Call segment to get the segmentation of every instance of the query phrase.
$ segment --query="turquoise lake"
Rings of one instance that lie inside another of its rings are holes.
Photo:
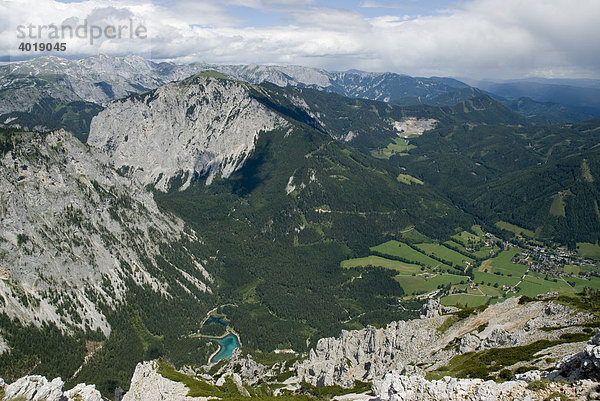
[[[223,359],[226,359],[231,357],[234,350],[239,347],[239,343],[237,337],[233,334],[229,334],[221,339],[212,339],[219,344],[220,348],[219,352],[212,358],[210,362],[213,363],[217,362]]]

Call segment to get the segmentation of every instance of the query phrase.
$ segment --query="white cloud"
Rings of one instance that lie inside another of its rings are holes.
[[[229,5],[234,5],[260,9],[279,8],[293,8],[304,7],[310,5],[314,0],[224,0],[223,2]]]
[[[224,63],[273,63],[300,64],[339,70],[352,68],[407,73],[413,75],[447,75],[476,78],[490,77],[513,78],[535,75],[600,77],[600,45],[597,22],[600,18],[600,0],[475,0],[464,2],[442,14],[412,18],[394,15],[366,18],[357,11],[312,6],[310,0],[227,0],[221,3],[202,1],[178,1],[167,7],[159,3],[114,0],[110,1],[90,0],[67,4],[49,0],[24,0],[16,3],[0,0],[0,7],[9,10],[9,24],[3,11],[0,20],[4,31],[0,32],[0,54],[19,55],[15,50],[15,27],[19,20],[35,24],[63,23],[70,15],[80,21],[87,19],[99,24],[120,24],[132,18],[148,27],[150,40],[100,41],[92,46],[84,40],[73,41],[68,44],[70,54],[95,54],[99,52],[122,55],[130,52],[179,61],[201,61]],[[239,19],[229,13],[227,5],[241,5],[265,11],[275,8],[284,16],[285,25],[265,27],[240,27]],[[383,2],[392,6],[400,2]]]
[[[384,8],[397,9],[395,8],[402,9],[412,9],[416,8],[415,4],[416,0],[409,0],[407,1],[364,1],[360,3],[360,7],[365,8]]]

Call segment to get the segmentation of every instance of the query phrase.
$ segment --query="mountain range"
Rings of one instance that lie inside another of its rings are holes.
[[[552,84],[533,82],[505,83],[477,82],[477,88],[451,78],[422,78],[392,73],[373,73],[360,71],[334,72],[299,66],[229,65],[198,63],[183,65],[165,62],[156,63],[137,56],[115,57],[101,55],[78,60],[68,60],[55,57],[41,57],[28,61],[0,66],[0,120],[31,128],[56,128],[64,125],[83,140],[90,127],[80,120],[81,112],[71,113],[71,109],[85,109],[93,118],[99,107],[133,93],[141,93],[173,81],[178,81],[201,71],[214,70],[236,79],[256,84],[268,82],[281,86],[305,87],[336,93],[344,96],[377,100],[400,105],[419,105],[450,106],[485,93],[491,94],[513,110],[529,118],[530,122],[546,124],[551,123],[576,122],[600,116],[600,107],[594,103],[594,90],[599,90],[590,83],[585,87]],[[529,95],[529,99],[520,99]]]
[[[11,381],[30,373],[62,376],[69,385],[84,381],[95,384],[106,394],[127,385],[137,362],[162,357],[177,367],[207,364],[217,349],[214,337],[234,332],[246,352],[274,359],[274,350],[310,355],[310,349],[345,330],[367,330],[418,316],[425,296],[476,285],[476,277],[487,277],[485,303],[495,303],[526,293],[491,285],[494,275],[513,283],[500,269],[490,274],[497,257],[508,257],[508,268],[521,273],[510,247],[558,249],[581,268],[577,277],[547,273],[531,297],[556,284],[571,296],[579,287],[596,286],[597,263],[576,255],[577,247],[594,250],[600,238],[598,198],[600,120],[563,122],[584,117],[556,104],[511,104],[450,78],[414,78],[396,74],[357,72],[334,73],[304,67],[184,65],[151,62],[137,57],[115,58],[101,56],[80,60],[45,58],[0,67],[0,163],[0,268],[0,376]],[[551,341],[588,341],[590,333],[577,331],[578,338],[553,336]],[[420,289],[418,284],[437,277],[455,280]],[[310,383],[321,385],[307,366],[304,372]],[[581,329],[596,316],[578,320]],[[225,324],[204,325],[210,317]],[[476,311],[464,306],[462,313],[468,316]],[[346,361],[338,352],[335,367]],[[328,361],[319,361],[324,372],[329,370]],[[532,337],[523,346],[542,338]]]

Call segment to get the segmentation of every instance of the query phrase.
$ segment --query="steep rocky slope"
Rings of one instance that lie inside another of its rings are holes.
[[[596,381],[600,381],[600,332],[597,332],[596,336],[587,344],[583,350],[575,354],[566,356],[555,366],[557,368],[544,376],[556,380],[566,380],[591,379]]]
[[[441,315],[428,310],[422,315],[422,319],[393,322],[383,329],[368,328],[357,331],[343,331],[338,338],[324,338],[319,340],[315,349],[310,351],[308,358],[296,366],[298,376],[315,385],[326,386],[337,384],[351,388],[356,380],[369,381],[379,379],[392,370],[405,373],[423,373],[447,364],[455,355],[488,349],[521,346],[543,339],[556,340],[563,334],[578,329],[573,327],[589,320],[590,316],[550,302],[537,302],[520,305],[515,297],[500,304],[492,305],[482,312],[457,321],[449,320],[444,330],[439,329],[449,319],[455,319],[454,315]],[[439,305],[434,301],[428,309],[438,309]],[[558,327],[563,329],[551,330]]]
[[[87,143],[107,155],[116,169],[136,177],[145,185],[150,185],[164,192],[175,186],[181,190],[186,189],[194,178],[205,176],[209,185],[216,175],[226,178],[243,166],[247,158],[253,153],[259,134],[282,128],[289,135],[293,126],[305,129],[309,127],[340,141],[362,148],[385,146],[400,133],[401,121],[420,111],[404,110],[400,107],[372,101],[348,99],[335,94],[321,92],[309,89],[283,88],[270,84],[254,85],[231,79],[215,71],[206,71],[176,83],[170,83],[148,93],[128,97],[114,102],[92,119]]]
[[[198,243],[199,239],[178,219],[159,211],[150,194],[133,180],[122,177],[106,165],[107,161],[96,155],[64,130],[46,134],[20,133],[5,131],[3,135],[4,150],[0,157],[0,312],[26,323],[33,323],[38,326],[51,322],[64,329],[70,327],[86,330],[100,329],[106,336],[111,332],[104,312],[121,304],[133,284],[170,297],[174,290],[195,294],[210,292],[211,277],[192,253],[188,254],[186,263],[173,261],[172,271],[167,272],[157,262],[170,259],[168,250],[175,244],[189,242]],[[170,282],[164,278],[167,273],[174,278]]]
[[[174,401],[185,401],[196,398],[188,397],[187,396],[189,390],[183,383],[170,380],[164,377],[157,371],[158,369],[156,362],[151,361],[142,363],[137,365],[136,369],[131,381],[130,389],[124,397],[122,401],[140,401],[166,399]]]
[[[341,395],[335,398],[339,400],[370,401],[473,401],[512,400],[519,399],[542,400],[562,396],[574,400],[583,400],[596,399],[599,395],[597,382],[579,377],[570,382],[546,382],[536,387],[529,385],[529,380],[519,379],[499,383],[491,380],[473,379],[460,379],[448,377],[438,380],[428,380],[419,375],[406,375],[394,370],[388,372],[380,379],[374,381],[370,392],[355,394]],[[177,382],[160,375],[157,362],[145,362],[138,365],[132,380],[130,390],[125,396],[124,401],[151,401],[165,399],[186,401],[207,399],[207,397],[192,397],[188,395],[190,389],[181,382]],[[243,378],[236,373],[232,373],[231,377],[238,376],[233,382],[238,382],[240,387],[244,387],[241,382]]]

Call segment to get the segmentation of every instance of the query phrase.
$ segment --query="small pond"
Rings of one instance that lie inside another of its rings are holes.
[[[227,359],[231,357],[234,350],[239,347],[239,343],[238,339],[236,335],[230,333],[222,338],[212,338],[209,340],[216,341],[219,345],[219,351],[211,358],[210,362],[215,363],[223,359]]]

